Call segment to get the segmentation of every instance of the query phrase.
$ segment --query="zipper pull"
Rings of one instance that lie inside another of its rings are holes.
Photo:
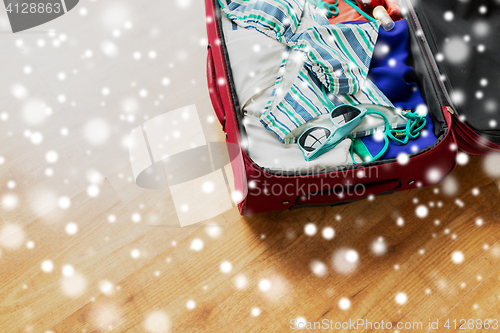
[[[450,114],[453,115],[455,114],[455,111],[449,106],[447,106],[447,109]]]

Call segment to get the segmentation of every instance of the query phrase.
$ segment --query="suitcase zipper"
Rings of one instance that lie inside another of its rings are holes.
[[[423,59],[427,60],[427,70],[431,78],[431,82],[436,94],[439,98],[442,105],[452,105],[450,98],[446,90],[443,86],[443,82],[440,78],[439,73],[437,69],[437,64],[434,59],[427,40],[426,38],[427,34],[433,35],[423,27],[421,22],[417,18],[416,13],[409,0],[406,0],[407,10],[408,8],[410,20],[406,20],[409,22],[408,26],[413,35],[420,39],[422,43],[418,43],[420,52],[423,57]],[[451,114],[455,114],[454,110],[453,113],[450,110],[448,110]],[[428,69],[432,67],[432,71]],[[439,90],[436,86],[440,86]]]
[[[477,141],[470,135],[465,133],[463,128],[464,124],[458,121],[454,128],[454,132],[459,132],[459,135],[456,135],[457,144],[459,142],[462,144],[458,144],[462,147],[467,146],[466,150],[468,154],[475,156],[482,156],[486,155],[484,151],[480,151],[474,146],[477,146]],[[451,115],[455,115],[455,112],[453,108],[447,105],[446,109]],[[459,118],[455,117],[453,118],[456,120]],[[476,143],[476,145],[473,144]]]

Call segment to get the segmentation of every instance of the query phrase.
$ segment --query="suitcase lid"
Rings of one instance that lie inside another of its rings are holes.
[[[427,42],[433,56],[432,62],[436,65],[446,94],[456,116],[456,121],[458,129],[454,129],[460,148],[471,153],[482,154],[500,150],[500,23],[500,0],[410,0],[405,0],[410,11],[414,11],[420,22],[423,35]]]

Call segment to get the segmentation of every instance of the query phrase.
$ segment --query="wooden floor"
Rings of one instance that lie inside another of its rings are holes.
[[[375,327],[380,321],[394,323],[389,332],[428,331],[430,322],[439,321],[439,332],[458,332],[461,318],[487,321],[492,328],[500,319],[500,206],[499,179],[485,173],[485,162],[493,170],[497,159],[469,158],[443,185],[330,208],[312,208],[242,217],[233,209],[204,224],[183,228],[171,226],[175,216],[169,190],[143,190],[134,184],[125,138],[146,120],[187,105],[196,104],[207,141],[224,141],[220,126],[215,123],[205,81],[206,42],[203,5],[197,1],[82,1],[75,9],[59,19],[25,33],[11,34],[3,8],[0,17],[0,47],[2,56],[0,88],[0,332],[286,332],[299,325],[325,320],[334,327],[345,322],[370,321]],[[397,323],[422,323],[421,329],[396,329]],[[352,332],[372,331],[361,325]],[[470,333],[482,330],[468,327]],[[450,329],[443,327],[449,318]]]

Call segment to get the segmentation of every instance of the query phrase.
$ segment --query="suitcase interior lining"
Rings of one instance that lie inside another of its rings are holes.
[[[464,100],[459,104],[455,98],[450,101],[458,115],[463,116],[463,121],[477,133],[495,143],[500,143],[500,132],[498,128],[500,124],[500,103],[497,92],[500,82],[500,77],[497,73],[500,69],[500,60],[498,56],[500,48],[500,2],[489,0],[467,1],[445,0],[436,1],[430,0],[419,0],[418,3],[413,0],[418,11],[418,17],[433,54],[444,54],[444,60],[436,64],[440,71],[446,78],[443,84],[451,95],[458,93]],[[455,49],[463,52],[464,56],[453,57],[455,61],[447,59]],[[445,12],[453,13],[453,20],[444,20],[443,16]],[[490,127],[490,121],[496,121],[497,127]],[[454,42],[455,47],[447,47],[448,42]],[[486,46],[482,52],[477,49],[480,45]],[[487,79],[487,85],[481,85],[482,79]],[[485,7],[486,13],[479,10],[481,6]],[[480,98],[476,97],[477,92],[483,93]]]
[[[435,134],[437,138],[435,144],[410,155],[410,158],[424,153],[430,150],[439,144],[443,139],[448,131],[448,127],[443,114],[442,107],[450,105],[447,100],[446,96],[439,88],[439,83],[435,73],[432,70],[432,60],[426,54],[424,41],[416,36],[417,26],[411,15],[411,8],[408,8],[409,14],[405,17],[408,23],[410,39],[410,50],[409,65],[415,69],[416,75],[416,82],[421,90],[422,95],[427,105],[429,114],[433,122]],[[224,37],[224,32],[222,26],[221,17],[222,13],[218,1],[215,1],[215,7],[217,24],[219,31],[231,95],[238,124],[240,135],[243,140],[247,138],[247,133],[243,124],[243,116],[235,89],[230,61]],[[368,167],[397,162],[396,158],[388,159],[355,165],[348,165],[341,167],[324,168],[319,172],[289,172],[281,170],[275,170],[261,167],[254,162],[254,164],[267,173],[284,177],[289,177],[306,176]],[[243,147],[246,153],[248,155],[247,149]]]

